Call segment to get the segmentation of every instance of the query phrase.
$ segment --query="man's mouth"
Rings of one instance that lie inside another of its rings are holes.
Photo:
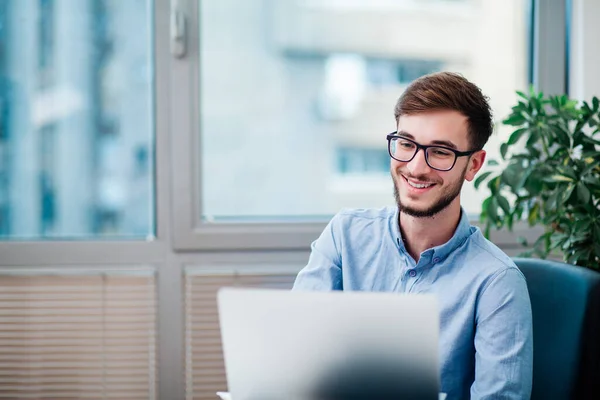
[[[431,187],[435,185],[435,184],[436,183],[411,180],[403,176],[404,180],[407,182],[410,187],[417,189],[426,189]]]

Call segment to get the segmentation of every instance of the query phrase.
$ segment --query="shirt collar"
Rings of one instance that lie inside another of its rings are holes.
[[[473,231],[468,218],[467,214],[461,206],[461,216],[459,222],[453,235],[449,241],[441,245],[425,250],[421,256],[429,255],[438,262],[445,259],[455,250],[461,246],[472,233]],[[397,209],[394,215],[394,231],[396,232],[398,245],[406,253],[406,248],[404,244],[399,226],[399,210]]]

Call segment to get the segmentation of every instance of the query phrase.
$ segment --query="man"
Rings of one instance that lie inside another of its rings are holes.
[[[438,73],[423,77],[413,82],[400,97],[395,108],[397,131],[387,136],[397,208],[346,210],[337,214],[314,243],[308,265],[298,274],[293,290],[353,290],[410,293],[432,293],[437,296],[440,308],[440,361],[441,391],[447,393],[449,399],[526,399],[530,397],[532,378],[532,322],[530,301],[524,277],[510,258],[484,237],[479,229],[470,225],[466,214],[460,204],[460,192],[464,180],[472,181],[484,163],[486,152],[482,149],[494,129],[488,101],[478,87],[458,74]]]

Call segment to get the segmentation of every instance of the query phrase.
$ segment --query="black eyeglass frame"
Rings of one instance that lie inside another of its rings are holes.
[[[469,151],[459,151],[448,147],[437,145],[422,145],[411,139],[401,136],[397,135],[397,131],[387,134],[388,148],[388,152],[391,158],[400,162],[411,162],[422,148],[424,153],[426,162],[429,167],[435,170],[442,171],[450,171],[454,167],[458,157],[469,156],[481,150],[482,149],[478,149]],[[452,164],[449,169],[442,169],[434,167],[429,163],[427,149],[430,148],[441,148],[449,151],[455,154],[454,162]],[[391,143],[393,139],[400,139],[408,141],[412,143],[416,146],[416,151],[410,159],[406,160],[401,160],[397,158],[392,155],[391,147]]]

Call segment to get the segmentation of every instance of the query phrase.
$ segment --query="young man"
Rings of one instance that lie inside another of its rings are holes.
[[[395,109],[397,131],[387,136],[397,208],[348,210],[338,213],[314,243],[308,265],[298,274],[293,290],[353,290],[410,293],[434,293],[438,298],[440,310],[440,343],[441,391],[447,393],[449,399],[526,399],[530,397],[532,381],[532,322],[530,301],[524,277],[510,258],[484,237],[479,229],[470,225],[467,215],[460,205],[460,192],[464,180],[472,181],[484,163],[486,154],[483,148],[494,128],[488,101],[478,87],[461,76],[453,73],[438,73],[423,77],[413,82],[398,100]]]

